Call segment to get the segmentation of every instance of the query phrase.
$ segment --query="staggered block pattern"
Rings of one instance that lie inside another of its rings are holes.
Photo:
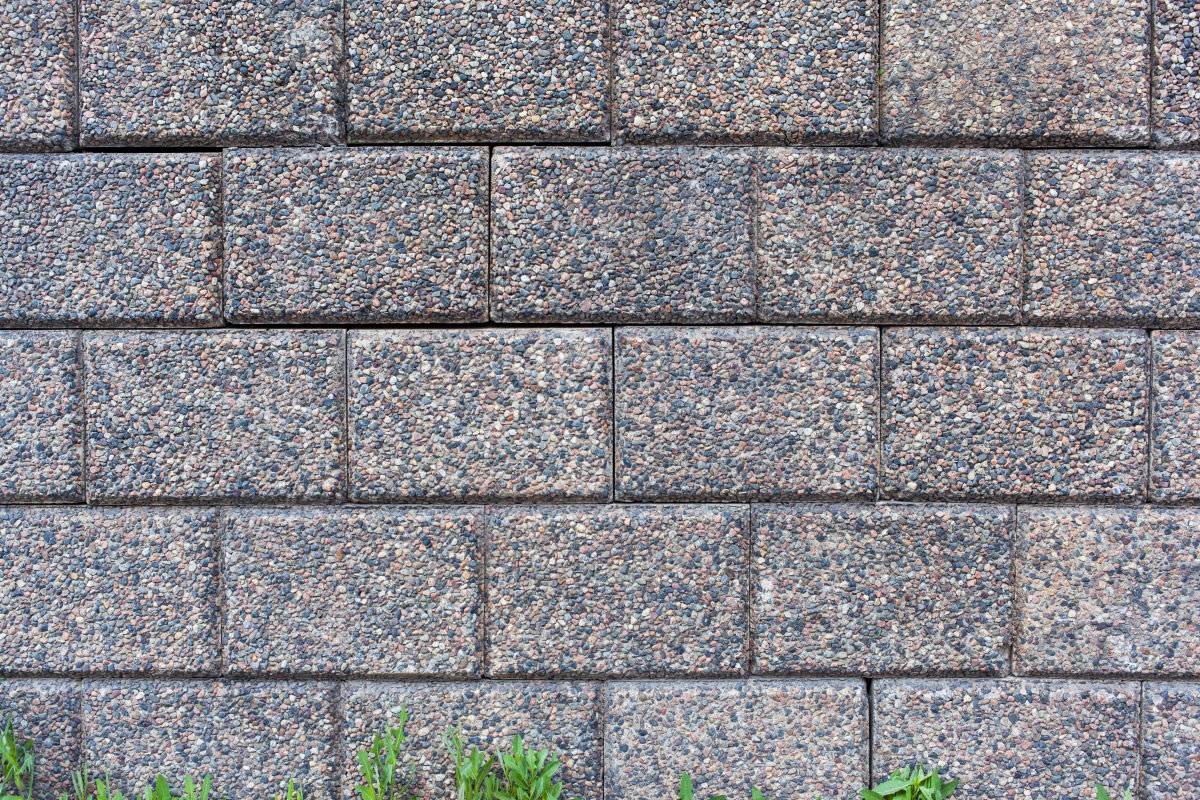
[[[458,725],[468,746],[506,747],[515,733],[563,755],[564,798],[663,800],[689,771],[698,796],[852,800],[864,784],[914,761],[942,765],[965,798],[1090,799],[1097,781],[1141,800],[1193,800],[1200,772],[1200,162],[1200,12],[1196,0],[774,0],[397,0],[0,0],[0,716],[38,744],[35,800],[55,800],[82,764],[134,795],[151,776],[213,775],[215,794],[235,800],[276,796],[293,777],[312,800],[355,800],[355,753],[406,709],[416,798],[452,794],[444,731]]]

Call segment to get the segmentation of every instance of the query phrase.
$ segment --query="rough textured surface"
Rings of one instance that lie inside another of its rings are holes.
[[[487,314],[487,152],[481,148],[416,148],[399,150],[237,150],[225,158],[225,311],[231,320],[256,322],[400,322],[485,321]]]
[[[873,684],[873,779],[883,780],[891,770],[913,763],[943,764],[945,774],[961,780],[967,800],[998,797],[1078,800],[1095,797],[1096,782],[1116,792],[1133,787],[1138,771],[1138,724],[1139,688],[1137,683],[1004,680],[882,680]]]
[[[349,343],[351,454],[351,494],[356,500],[457,501],[534,499],[605,500],[610,494],[611,454],[610,332],[603,330],[527,330],[361,332],[353,334]]]
[[[607,139],[608,91],[605,4],[596,0],[545,0],[535,3],[511,0],[478,3],[456,0],[345,0],[349,58],[348,134],[353,141],[577,141]]]
[[[74,115],[74,68],[75,52],[73,0],[0,0],[0,150],[41,150],[69,148],[74,142],[76,131]]]
[[[702,499],[747,500],[870,496],[875,488],[878,340],[874,328],[669,328],[621,329],[616,336],[617,493],[624,500],[677,500]]]
[[[331,800],[334,796],[334,685],[316,682],[144,681],[85,682],[84,687],[84,755],[94,774],[109,774],[116,786],[139,787],[147,785],[161,771],[174,786],[181,786],[184,776],[211,774],[214,796],[238,800],[276,796],[292,777],[303,786],[306,799]]]
[[[1015,668],[1021,672],[1043,674],[1105,674],[1184,675],[1200,673],[1199,613],[1200,603],[1200,511],[1177,509],[1107,509],[1075,508],[1027,508],[1019,510],[1021,555],[1016,574],[1020,616],[1015,647]]]
[[[1047,0],[890,0],[884,4],[881,87],[883,136],[886,141],[923,140],[1030,144],[1144,144],[1149,138],[1149,16],[1147,3],[1136,0],[1097,0],[1068,4]]]
[[[1144,153],[1067,152],[1031,154],[1028,158],[1027,263],[1026,313],[1034,322],[1190,323],[1200,318],[1200,155]]]
[[[489,670],[496,675],[547,674],[628,675],[665,674],[736,674],[744,670],[747,648],[745,603],[746,587],[747,511],[740,506],[566,506],[498,512],[489,526],[488,567]]]
[[[416,769],[413,792],[419,797],[447,796],[454,792],[452,762],[440,738],[448,728],[457,725],[468,748],[508,749],[514,735],[521,734],[529,747],[553,749],[561,758],[562,768],[557,777],[564,782],[563,797],[601,800],[600,684],[586,682],[503,682],[461,683],[452,682],[395,684],[347,683],[343,689],[340,711],[346,753],[368,746],[374,733],[394,721],[403,704],[407,706],[410,720],[405,730],[415,737],[408,749]],[[343,800],[352,800],[358,796],[353,790],[356,771],[349,758],[342,764],[341,787]]]
[[[1149,482],[1151,499],[1157,501],[1193,501],[1200,496],[1200,379],[1196,367],[1200,357],[1200,332],[1157,332],[1152,334],[1153,364],[1153,424]]]
[[[342,494],[344,437],[343,336],[340,332],[214,331],[210,332],[92,334],[87,337],[87,468],[89,497],[102,501],[217,499],[318,501],[335,499]]]
[[[1147,800],[1173,800],[1180,797],[1181,788],[1200,786],[1200,685],[1179,683],[1146,683],[1143,688],[1142,753],[1143,791]]]
[[[216,671],[221,666],[218,644],[218,526],[216,513],[203,510],[7,508],[0,509],[0,560],[4,577],[0,598],[5,633],[0,638],[0,661],[4,669],[28,672],[111,671],[170,672]]]
[[[232,512],[227,519],[224,536],[225,603],[229,616],[224,635],[226,665],[233,672],[417,674],[472,675],[479,666],[479,542],[483,518],[479,510],[364,509],[273,510]]]
[[[874,139],[876,108],[874,86],[877,5],[865,1],[747,0],[719,3],[698,3],[675,0],[613,0],[615,137],[635,142],[682,141],[752,143],[787,143],[818,141],[855,142]]]
[[[829,672],[871,674],[962,672],[1002,674],[1007,668],[1012,609],[1012,511],[997,506],[885,505],[767,505],[753,508],[754,583],[751,608],[756,672]]]
[[[1089,331],[1022,328],[900,328],[887,331],[884,338],[882,487],[887,496],[956,498],[1073,499],[1135,500],[1144,495],[1148,346],[1144,332],[1116,330]]]
[[[220,321],[221,266],[218,197],[220,159],[212,154],[160,154],[0,157],[0,325],[112,327],[116,326],[209,325]]]
[[[78,340],[76,335],[57,332],[0,332],[0,438],[0,502],[38,502],[78,501],[83,498],[83,448],[82,372],[78,358]]]
[[[1155,0],[1155,62],[1153,76],[1154,141],[1163,145],[1200,145],[1200,5],[1194,0]]]
[[[80,698],[77,684],[64,680],[7,680],[0,684],[0,724],[11,718],[17,737],[33,740],[35,748],[34,800],[56,800],[71,789],[69,773],[76,768],[81,750],[81,733],[79,716]]]
[[[546,148],[508,148],[498,151],[493,162],[493,317],[503,321],[730,321],[750,319],[754,313],[754,199],[751,156],[741,151],[688,148]]]
[[[80,116],[82,142],[88,146],[332,142],[340,136],[339,88],[336,72],[341,46],[341,0],[174,0],[168,3],[139,0],[85,0],[81,3]]]
[[[762,318],[769,321],[953,320],[959,322],[1015,320],[1020,300],[1020,244],[1019,155],[1011,152],[855,149],[772,150],[761,155],[761,213],[757,270]]]
[[[749,796],[751,784],[759,787],[765,796],[813,800],[820,795],[830,800],[850,800],[866,780],[868,765],[867,699],[863,682],[850,680],[782,681],[754,681],[726,682],[637,682],[608,684],[606,705],[605,796],[611,800],[657,800],[675,793],[681,771],[689,771],[699,798],[728,791],[731,796]]]

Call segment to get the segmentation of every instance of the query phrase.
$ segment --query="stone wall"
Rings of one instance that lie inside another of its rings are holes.
[[[944,764],[970,798],[1089,798],[1096,780],[1148,800],[1200,798],[1200,336],[1200,182],[1200,22],[1195,0],[894,0],[491,0],[0,0],[0,328],[0,703],[39,744],[39,796],[51,797],[83,761],[129,786],[154,774],[210,773],[233,800],[270,796],[294,775],[313,800],[352,800],[354,751],[405,702],[411,708],[422,797],[448,794],[438,734],[454,720],[478,741],[502,744],[519,731],[564,753],[567,790],[590,800],[664,800],[687,769],[702,793],[760,786],[772,800],[849,800],[863,783],[913,760]]]

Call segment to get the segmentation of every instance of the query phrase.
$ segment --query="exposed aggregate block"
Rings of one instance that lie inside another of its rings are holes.
[[[334,150],[246,149],[225,156],[225,308],[230,320],[253,322],[404,322],[483,321],[487,318],[488,156],[484,148],[415,148]]]
[[[875,139],[876,4],[859,0],[738,0],[720,3],[698,3],[675,0],[613,0],[615,135],[617,139],[638,142],[682,141],[744,143],[855,142]]]
[[[1024,328],[900,328],[887,331],[884,336],[882,489],[889,497],[961,499],[1078,499],[1135,500],[1143,496],[1146,462],[1147,348],[1145,332],[1124,330],[1071,330]]]
[[[100,502],[169,500],[326,501],[340,497],[343,480],[344,418],[345,409],[343,333],[334,331],[198,331],[184,332],[91,334],[87,339],[87,439],[89,498]]]
[[[878,338],[873,328],[629,328],[617,333],[616,408],[619,497],[626,500],[752,500],[871,496],[875,490]]]
[[[761,212],[757,270],[762,318],[769,321],[861,321],[868,320],[980,322],[1014,320],[1020,303],[1020,245],[1019,156],[1014,152],[852,149],[781,150],[764,150],[759,159],[761,174]]]
[[[185,509],[168,510],[8,507],[0,510],[0,559],[5,577],[2,598],[5,635],[0,637],[0,664],[4,669],[27,672],[213,672],[221,667],[218,649],[218,518],[214,511]]]
[[[346,26],[348,41],[348,130],[351,141],[575,141],[607,139],[608,69],[605,4],[597,0],[547,0],[537,3],[510,0],[476,3],[461,0],[346,0]]]
[[[340,766],[342,800],[354,800],[358,771],[353,754],[371,744],[373,735],[394,722],[403,705],[407,707],[410,763],[415,767],[412,794],[417,797],[446,797],[454,795],[453,763],[441,738],[449,728],[459,727],[466,749],[477,748],[493,752],[509,749],[514,735],[521,735],[528,747],[550,749],[561,759],[562,767],[555,777],[564,783],[562,797],[601,800],[601,759],[600,684],[587,682],[502,682],[372,683],[350,682],[343,685],[340,706],[345,758]]]
[[[608,330],[404,330],[351,333],[349,362],[352,498],[363,501],[606,500],[610,497],[611,451],[611,338]]]
[[[78,358],[78,340],[75,334],[57,332],[0,332],[0,448],[0,502],[38,502],[77,501],[83,498],[83,446],[82,371]]]
[[[177,0],[149,3],[144,0],[81,0],[80,117],[82,142],[90,146],[150,146],[333,142],[340,136],[338,65],[341,52],[342,0]]]
[[[138,792],[161,772],[173,787],[181,787],[185,776],[212,775],[212,795],[233,800],[256,800],[276,796],[293,777],[308,799],[331,800],[335,795],[334,684],[317,682],[152,681],[84,682],[84,756],[93,775],[109,775],[115,786]]]
[[[1161,145],[1200,145],[1200,5],[1194,0],[1155,0],[1154,51],[1156,57],[1153,74],[1154,141]]]
[[[1142,747],[1141,763],[1144,797],[1148,800],[1178,800],[1186,787],[1200,787],[1200,685],[1189,683],[1157,683],[1147,682],[1143,688]]]
[[[1007,671],[1012,613],[1012,511],[996,506],[930,505],[766,505],[753,508],[754,586],[751,610],[756,672],[899,674],[962,672],[998,674]]]
[[[786,797],[801,800],[851,800],[868,777],[868,745],[867,697],[864,684],[857,680],[821,680],[799,681],[722,681],[615,682],[606,685],[605,797],[609,800],[658,800],[675,794],[681,772],[690,773],[697,797],[718,793],[748,797],[754,785],[767,797]]]
[[[0,160],[0,324],[15,326],[204,326],[220,322],[221,274],[219,194],[220,157],[207,154],[159,153],[7,157]]]
[[[76,132],[74,116],[74,73],[75,49],[73,0],[0,0],[0,150],[50,150],[67,149],[73,145]]]
[[[37,679],[9,679],[0,684],[0,725],[11,719],[18,741],[29,740],[33,741],[35,754],[32,797],[36,800],[56,800],[71,790],[70,773],[77,768],[81,749],[80,696],[78,685],[73,681]]]
[[[1051,0],[889,0],[884,6],[880,87],[883,138],[888,141],[980,142],[1034,145],[1065,144],[1143,145],[1149,139],[1149,7],[1140,0],[1098,0],[1070,5]]]
[[[746,589],[747,509],[743,506],[607,506],[520,508],[495,513],[488,528],[489,670],[495,675],[550,674],[621,675],[692,674],[738,674],[744,670],[747,648],[745,599]]]
[[[1200,360],[1200,332],[1169,332],[1157,331],[1152,334],[1153,361],[1153,422],[1150,466],[1150,499],[1156,501],[1193,501],[1200,496],[1200,373],[1196,370]]]
[[[1200,644],[1195,633],[1200,629],[1200,510],[1141,508],[1131,509],[1025,507],[1019,511],[1021,553],[1017,571],[1019,622],[1014,654],[1016,671],[1029,674],[1134,674],[1170,676],[1200,674]]]
[[[992,797],[1073,800],[1095,797],[1095,784],[1102,784],[1117,792],[1134,785],[1138,771],[1139,684],[1131,682],[1081,682],[1008,679],[982,680],[882,680],[873,683],[873,781],[883,781],[892,770],[911,764],[942,765],[945,777],[960,780],[965,800],[981,800]]]
[[[1106,152],[1031,153],[1028,157],[1026,228],[1028,233],[1026,311],[1031,321],[1077,322],[1187,323],[1200,319],[1200,154]]]
[[[508,148],[496,152],[493,179],[493,315],[497,320],[645,322],[650,321],[729,321],[750,319],[754,313],[754,194],[751,157],[746,151],[701,149]]]
[[[412,674],[467,675],[477,673],[479,662],[479,544],[483,519],[482,509],[312,509],[237,511],[227,515],[224,535],[225,649],[227,670],[236,673]]]

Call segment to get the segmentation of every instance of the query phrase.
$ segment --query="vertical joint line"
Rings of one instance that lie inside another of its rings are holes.
[[[352,434],[349,417],[349,408],[351,401],[349,379],[349,356],[351,332],[344,328],[341,332],[341,342],[343,353],[342,387],[343,391],[343,430],[344,438],[342,450],[343,480],[343,502],[347,503],[351,502],[351,438]]]
[[[1020,505],[1015,503],[1011,507],[1010,577],[1012,582],[1011,595],[1013,601],[1008,624],[1008,639],[1007,656],[1009,676],[1015,676],[1015,661],[1018,638],[1020,634],[1023,599],[1019,581],[1019,566],[1024,557],[1024,539],[1021,533],[1020,516]]]
[[[616,109],[616,49],[614,15],[615,11],[614,7],[616,0],[608,0],[605,5],[605,28],[604,32],[605,42],[607,89],[607,107],[606,111],[607,133],[607,142],[611,144],[618,143],[615,130]]]
[[[338,95],[337,100],[341,138],[347,145],[350,141],[349,114],[349,45],[347,11],[348,0],[341,0],[340,7],[340,15],[341,41],[338,50],[338,61],[336,72]]]
[[[1155,104],[1155,82],[1157,78],[1157,43],[1156,39],[1157,23],[1157,0],[1148,0],[1148,41],[1146,51],[1147,63],[1147,78],[1148,144],[1151,148],[1155,146],[1156,131]]]
[[[883,82],[884,69],[883,56],[884,26],[885,0],[877,0],[876,7],[876,25],[875,60],[872,66],[875,91],[875,140],[877,145],[883,145],[883,115],[884,111]]]

